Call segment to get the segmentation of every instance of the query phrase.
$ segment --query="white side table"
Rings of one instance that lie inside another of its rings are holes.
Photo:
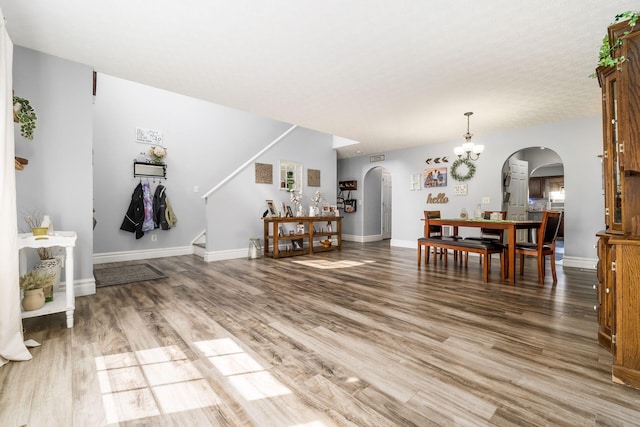
[[[46,303],[41,309],[30,311],[22,311],[21,318],[30,318],[55,313],[66,312],[67,322],[67,328],[72,328],[74,323],[75,298],[74,291],[74,269],[73,250],[77,237],[76,232],[64,231],[56,231],[52,235],[34,236],[30,233],[23,233],[18,235],[18,245],[20,261],[20,275],[26,274],[26,255],[23,250],[25,248],[45,248],[58,246],[65,248],[65,289],[55,292],[53,301]]]

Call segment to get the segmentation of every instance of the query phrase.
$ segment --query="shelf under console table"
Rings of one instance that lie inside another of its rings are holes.
[[[72,328],[74,323],[75,298],[74,291],[74,268],[73,251],[77,238],[77,233],[70,231],[58,231],[50,235],[35,236],[30,233],[23,233],[18,235],[18,245],[20,261],[20,275],[26,274],[26,255],[22,249],[33,248],[65,247],[65,289],[54,292],[54,296],[53,301],[45,303],[43,307],[37,310],[29,311],[22,311],[21,315],[22,319],[62,312],[66,313],[67,328]]]
[[[342,218],[338,216],[306,216],[302,217],[263,217],[264,235],[264,254],[275,259],[283,257],[311,254],[340,249],[342,245]],[[319,242],[323,240],[331,240],[331,245],[326,247]],[[284,230],[285,226],[290,229],[292,224],[295,229]]]

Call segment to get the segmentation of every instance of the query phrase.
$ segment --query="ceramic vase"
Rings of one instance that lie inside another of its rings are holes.
[[[22,306],[25,311],[30,311],[39,309],[44,306],[45,302],[45,298],[43,289],[41,287],[40,289],[26,290],[24,292],[24,296],[22,302]]]
[[[55,277],[52,283],[52,285],[44,288],[45,300],[47,302],[53,301],[53,296],[54,292],[57,288],[60,280],[61,274],[61,270],[63,262],[61,256],[51,259],[40,260],[40,261],[35,267],[36,270],[43,270],[43,273],[48,274],[54,273]]]

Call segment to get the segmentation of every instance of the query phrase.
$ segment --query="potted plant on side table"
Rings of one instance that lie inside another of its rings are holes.
[[[20,287],[24,292],[24,296],[22,300],[22,306],[25,311],[30,311],[40,309],[45,303],[44,287],[52,287],[55,274],[37,270],[33,270],[28,273],[20,277]]]
[[[51,285],[44,288],[45,300],[47,303],[53,301],[54,290],[58,286],[60,279],[62,267],[64,263],[64,256],[57,253],[54,254],[53,248],[49,247],[36,248],[40,262],[35,266],[35,270],[47,273],[52,273],[54,276]],[[39,235],[47,235],[50,231],[51,223],[49,218],[46,214],[43,219],[39,211],[25,216],[25,221],[31,229],[34,236]]]

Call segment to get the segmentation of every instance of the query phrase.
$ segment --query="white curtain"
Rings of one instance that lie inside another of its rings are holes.
[[[17,361],[30,360],[32,356],[23,343],[22,326],[20,315],[20,293],[18,283],[19,271],[17,244],[17,219],[14,150],[14,136],[12,83],[13,45],[7,33],[3,14],[0,9],[0,71],[0,128],[0,134],[2,138],[0,149],[0,237],[0,295],[0,366],[12,360]]]

